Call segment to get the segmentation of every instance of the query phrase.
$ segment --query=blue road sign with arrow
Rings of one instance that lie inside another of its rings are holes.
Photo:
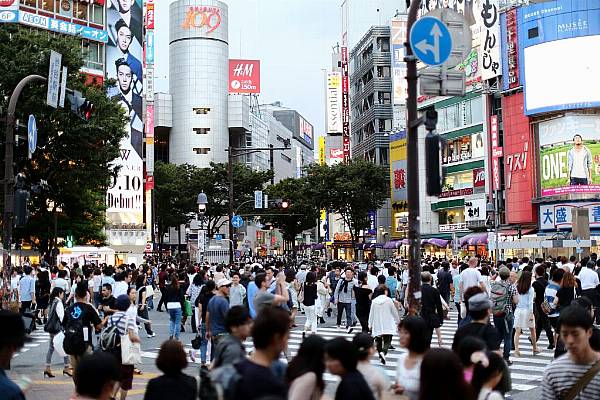
[[[28,131],[28,148],[29,156],[31,159],[31,155],[35,152],[37,144],[37,130],[36,121],[34,115],[29,115],[27,131]]]
[[[238,215],[235,215],[232,219],[232,225],[234,228],[238,228],[242,227],[244,222],[242,217]]]
[[[448,27],[439,19],[434,17],[424,16],[417,21],[413,26],[410,33],[410,44],[415,55],[425,64],[435,66],[440,65],[447,61],[452,51],[452,38]]]

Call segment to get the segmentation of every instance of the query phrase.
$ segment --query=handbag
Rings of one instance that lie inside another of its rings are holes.
[[[202,339],[200,335],[198,335],[193,339],[191,340],[191,344],[193,349],[197,350],[200,349]]]
[[[192,308],[191,303],[189,300],[185,300],[184,303],[183,315],[190,317],[192,316]]]
[[[59,333],[62,329],[62,325],[56,312],[56,308],[57,302],[61,300],[55,300],[52,304],[49,309],[49,317],[44,327],[44,331],[51,334],[55,334]]]
[[[128,334],[124,334],[126,335],[121,335],[121,360],[123,365],[130,365],[141,364],[142,361],[141,356],[141,348],[140,343],[133,343],[130,338]]]
[[[567,392],[562,398],[562,400],[574,400],[576,396],[580,394],[580,393],[589,383],[600,371],[600,360],[598,360],[584,375],[580,377],[573,387],[570,388]]]
[[[300,290],[297,295],[297,299],[299,303],[303,303],[304,299],[304,285],[302,285],[300,289]]]
[[[147,285],[146,288],[146,294],[147,298],[154,295],[154,290],[152,285]]]
[[[56,352],[62,357],[66,357],[67,355],[65,351],[64,352],[63,344],[65,336],[63,332],[61,331],[53,337],[53,345]]]

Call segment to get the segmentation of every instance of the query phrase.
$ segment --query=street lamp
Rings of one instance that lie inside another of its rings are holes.
[[[202,260],[203,254],[205,250],[205,241],[206,243],[205,231],[203,228],[208,201],[206,194],[203,191],[198,194],[197,198],[198,212],[198,225],[197,242],[198,246],[197,253],[197,261],[199,264]]]
[[[496,264],[498,261],[499,251],[498,244],[499,246],[498,239],[498,224],[499,226],[498,219],[499,215],[498,214],[496,205],[497,201],[497,197],[494,197],[494,202],[491,201],[486,204],[487,224],[490,228],[493,228],[494,234],[494,243],[495,241],[494,250],[494,257]]]
[[[208,202],[207,196],[204,192],[200,192],[197,197],[198,213],[201,217],[205,214]]]

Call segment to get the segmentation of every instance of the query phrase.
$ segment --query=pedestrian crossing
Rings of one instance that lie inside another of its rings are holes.
[[[540,387],[544,369],[553,359],[553,350],[547,350],[548,342],[544,333],[538,343],[539,354],[534,356],[532,352],[532,346],[525,333],[521,333],[519,344],[521,357],[516,357],[513,352],[511,358],[513,365],[509,366],[511,373],[513,394]],[[392,345],[396,348],[389,351],[386,357],[386,364],[382,365],[377,355],[372,358],[371,363],[381,367],[389,378],[391,382],[395,382],[396,369],[398,358],[405,350],[400,348],[397,335],[393,337]],[[360,326],[354,327],[353,332],[349,334],[345,328],[338,329],[334,324],[334,319],[330,319],[327,323],[318,325],[317,333],[327,340],[342,336],[350,341],[356,333],[360,332]],[[457,326],[457,318],[456,311],[450,311],[450,320],[446,320],[440,329],[442,341],[441,347],[450,349]],[[302,331],[303,327],[300,323],[297,328],[291,331],[288,343],[288,356],[290,360],[297,352],[302,341]],[[324,379],[327,385],[336,386],[339,380],[336,376],[326,373]],[[141,352],[143,358],[155,359],[158,355],[158,348]],[[249,355],[253,350],[251,338],[245,344]],[[434,331],[432,342],[432,347],[438,347],[437,337]],[[192,349],[191,344],[184,343],[187,354]],[[187,360],[191,363],[200,365],[200,358],[196,356],[195,361]],[[281,361],[286,362],[282,354]]]
[[[23,347],[17,352],[12,357],[15,358],[22,354],[23,354],[43,344],[47,343],[50,339],[50,335],[46,332],[45,333],[41,327],[37,327],[35,331],[31,332],[28,336],[30,341],[26,342]]]

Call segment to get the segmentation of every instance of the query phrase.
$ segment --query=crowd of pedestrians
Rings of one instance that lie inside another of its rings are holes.
[[[10,276],[9,293],[22,316],[2,310],[2,319],[16,326],[17,334],[0,342],[3,370],[7,365],[6,354],[17,351],[28,328],[26,315],[33,313],[33,324],[42,324],[51,337],[43,373],[47,380],[56,376],[51,369],[53,352],[63,356],[63,373],[74,378],[75,398],[126,399],[135,374],[144,373],[135,367],[143,327],[148,338],[155,336],[149,312],[158,296],[156,311],[169,313],[169,339],[162,344],[156,363],[163,375],[149,381],[144,398],[153,399],[177,392],[177,398],[215,398],[219,392],[227,399],[268,399],[316,400],[326,396],[325,372],[339,376],[333,399],[501,399],[511,390],[510,373],[511,357],[523,357],[518,338],[525,332],[532,345],[532,356],[539,354],[537,342],[544,331],[557,358],[544,371],[543,399],[560,399],[571,390],[581,399],[600,399],[600,331],[592,324],[600,315],[599,278],[594,254],[579,261],[512,259],[494,264],[475,257],[462,260],[423,259],[421,278],[421,306],[418,316],[407,315],[409,277],[404,262],[347,264],[338,261],[326,265],[307,261],[296,264],[279,261],[223,266],[168,262],[116,266],[26,266]],[[448,320],[450,307],[455,307],[459,320],[450,351],[444,348],[439,328]],[[354,334],[352,341],[341,337],[326,341],[320,334],[320,328],[332,314],[339,333]],[[295,328],[298,315],[303,315],[302,340],[298,351],[293,357],[288,348],[290,331]],[[382,368],[393,345],[400,347],[394,379],[390,379]],[[179,334],[189,328],[195,334],[191,344],[196,350],[186,354]],[[20,391],[1,373],[0,386],[13,390],[17,399]],[[92,382],[81,373],[97,367],[99,379]],[[200,371],[190,371],[187,358],[201,361]]]

